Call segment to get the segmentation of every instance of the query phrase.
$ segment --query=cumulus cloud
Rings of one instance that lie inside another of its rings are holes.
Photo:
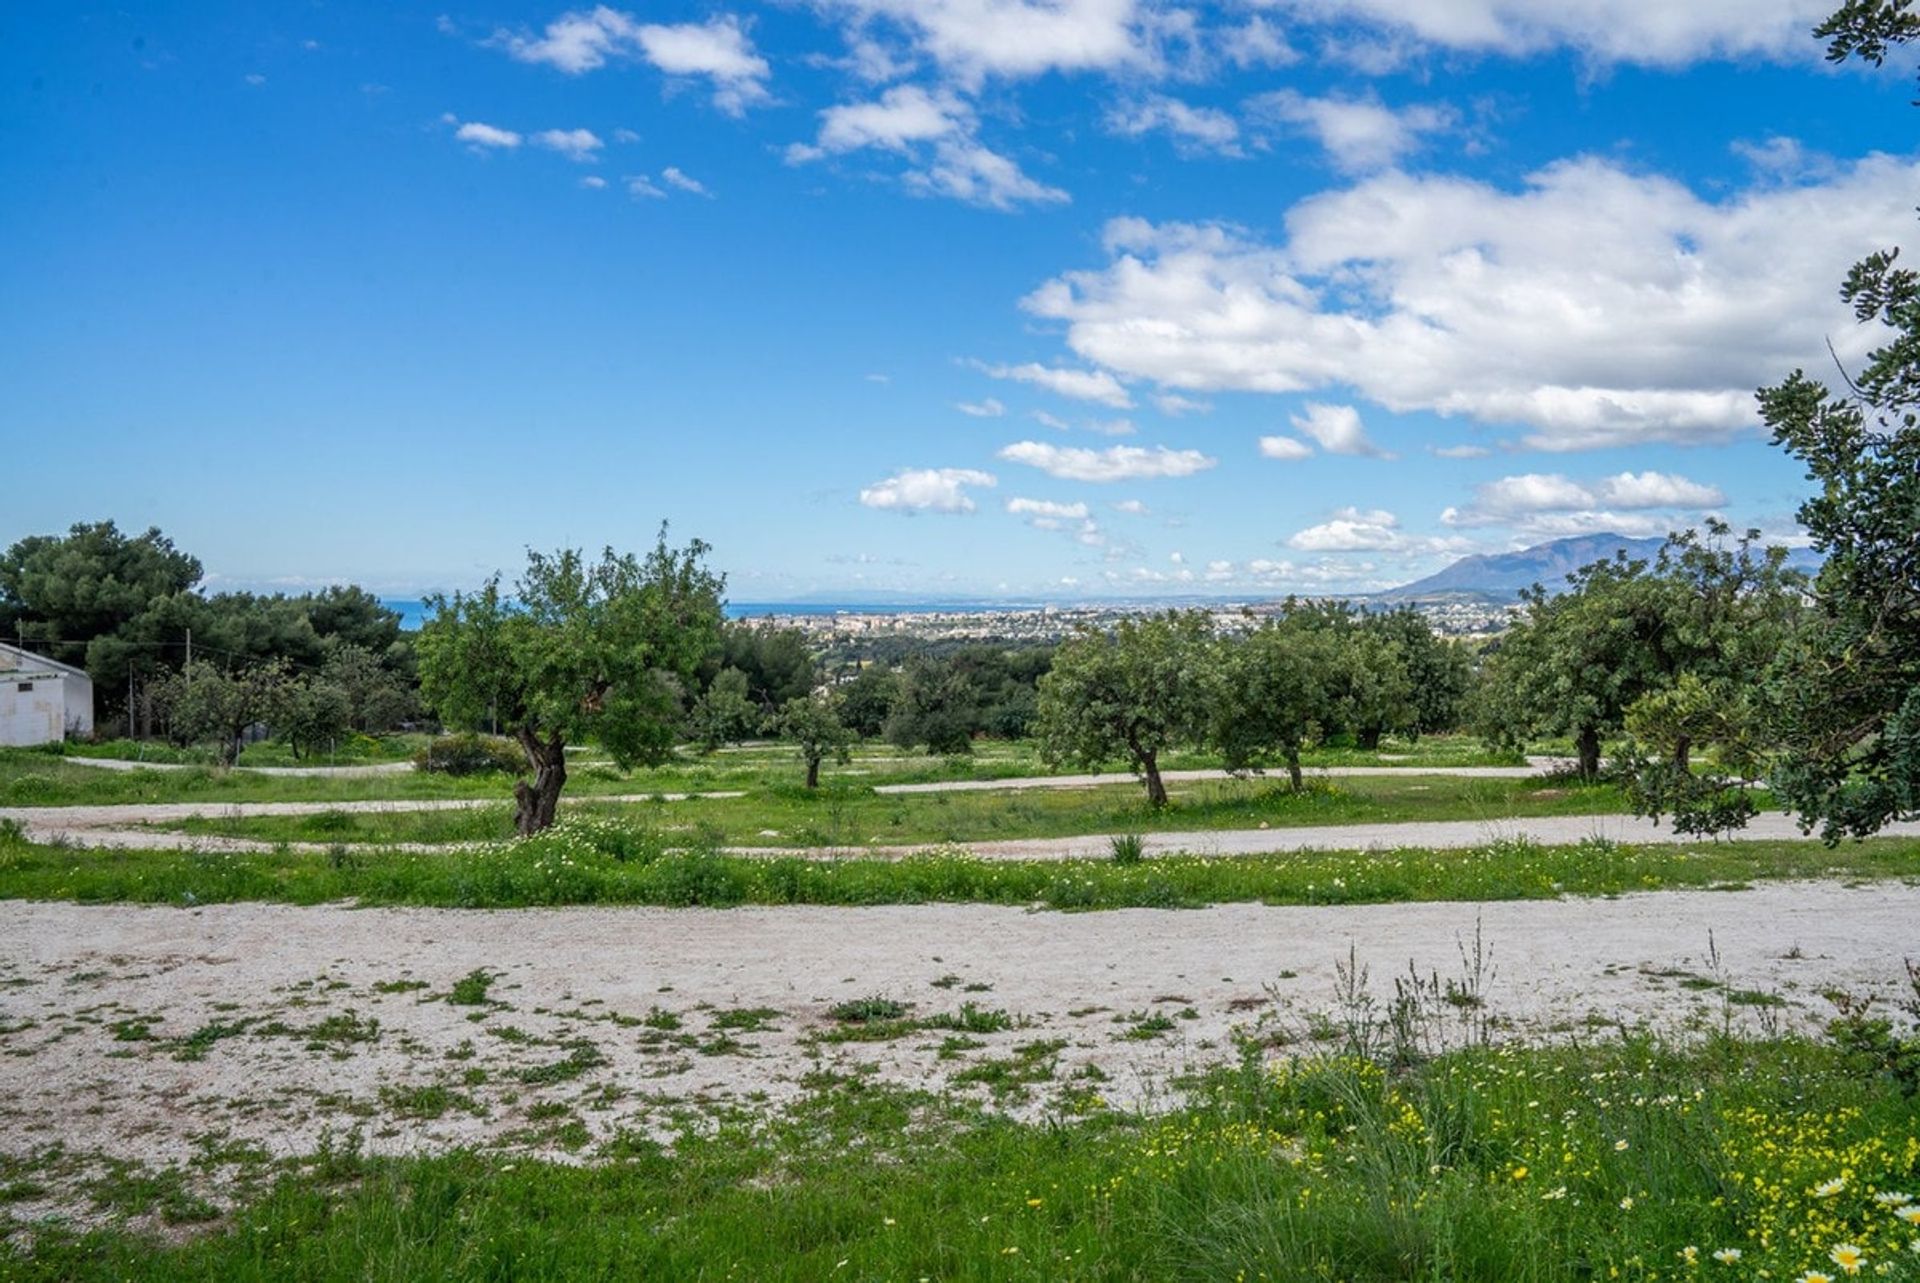
[[[548,24],[540,36],[502,30],[491,41],[519,60],[550,65],[572,76],[588,72],[619,58],[643,60],[669,76],[706,78],[712,84],[713,103],[727,114],[739,116],[749,107],[771,99],[765,84],[771,75],[768,63],[756,52],[738,17],[722,13],[703,23],[661,24],[640,22],[631,14],[602,4],[591,10],[569,11]]]
[[[1856,360],[1872,340],[1833,296],[1832,285],[1859,256],[1908,236],[1920,164],[1876,154],[1820,185],[1766,186],[1710,202],[1676,182],[1588,157],[1548,166],[1514,191],[1458,178],[1387,173],[1294,206],[1284,242],[1268,243],[1226,227],[1116,219],[1106,226],[1107,267],[1061,274],[1023,300],[1031,314],[1065,323],[1067,346],[1093,366],[1183,393],[1235,390],[1282,393],[1343,386],[1393,411],[1426,411],[1530,428],[1522,443],[1546,451],[1723,440],[1756,424],[1752,389],[1795,366],[1822,367],[1829,333],[1845,359]]]
[[[944,196],[984,207],[1007,210],[1023,204],[1062,203],[1069,199],[1066,192],[1031,179],[1013,160],[987,147],[977,138],[978,122],[971,106],[948,90],[930,91],[914,84],[891,87],[875,101],[836,105],[822,111],[815,142],[791,144],[785,151],[788,163],[801,164],[862,149],[875,149],[904,156],[910,161],[903,178],[910,190],[925,194]]]
[[[1705,58],[1734,58],[1759,55],[1810,60],[1814,53],[1805,33],[1833,8],[1829,0],[1556,0],[1549,5],[1533,0],[1423,0],[1415,5],[1399,0],[1271,0],[1300,23],[1359,25],[1387,36],[1405,38],[1449,50],[1525,55],[1564,47],[1595,61],[1676,67]]]
[[[940,469],[905,469],[886,479],[862,489],[859,493],[859,503],[870,508],[907,512],[971,513],[977,508],[974,500],[966,493],[967,487],[991,488],[998,482],[992,474],[972,469],[944,468]]]
[[[1217,460],[1196,450],[1175,450],[1162,446],[1151,447],[1117,446],[1102,450],[1060,446],[1024,440],[1010,445],[998,452],[1001,459],[1033,466],[1057,478],[1093,482],[1109,482],[1150,478],[1187,476],[1216,466]]]
[[[1008,513],[1024,518],[1029,525],[1037,529],[1071,534],[1080,544],[1095,547],[1104,545],[1106,540],[1097,522],[1091,518],[1087,505],[1083,502],[1066,503],[1025,498],[1013,498],[1006,503]]]
[[[1405,537],[1398,529],[1398,518],[1394,513],[1383,510],[1361,510],[1349,506],[1339,510],[1328,522],[1298,531],[1287,540],[1288,547],[1315,552],[1385,550],[1399,547]]]
[[[1670,515],[1651,516],[1652,511],[1699,513],[1723,505],[1727,498],[1719,488],[1674,474],[1645,471],[1625,472],[1589,481],[1577,481],[1557,473],[1531,473],[1505,477],[1476,486],[1472,501],[1464,507],[1448,507],[1441,515],[1442,523],[1456,527],[1510,526],[1525,534],[1549,537],[1576,533],[1607,532],[1636,535],[1665,532],[1671,524]]]
[[[1263,457],[1271,459],[1292,461],[1311,457],[1313,452],[1311,447],[1296,438],[1278,435],[1262,436],[1259,441],[1260,452]]]
[[[667,166],[662,170],[661,177],[668,184],[680,190],[697,195],[711,195],[704,184],[686,174],[676,166]]]
[[[511,149],[519,147],[524,139],[518,132],[475,121],[458,123],[454,136],[457,140],[468,144],[475,149]]]
[[[1187,153],[1208,151],[1231,156],[1244,155],[1240,145],[1240,127],[1232,116],[1216,108],[1198,107],[1165,95],[1153,95],[1130,104],[1112,109],[1107,116],[1108,128],[1114,133],[1129,137],[1138,137],[1155,132],[1164,132],[1173,139],[1177,149]]]
[[[991,365],[975,362],[975,367],[993,378],[1028,383],[1070,398],[1097,402],[1118,409],[1131,409],[1134,403],[1129,393],[1114,375],[1104,370],[1086,370],[1043,366],[1037,362],[1017,365]]]
[[[1358,411],[1350,405],[1307,403],[1304,414],[1291,416],[1290,421],[1295,429],[1314,440],[1326,452],[1335,454],[1387,458],[1394,457],[1368,441]]]
[[[1250,99],[1246,107],[1256,118],[1281,125],[1312,138],[1325,150],[1335,167],[1347,173],[1364,173],[1389,167],[1421,146],[1422,136],[1451,128],[1456,116],[1448,107],[1423,104],[1394,109],[1381,102],[1376,95],[1309,97],[1289,88]]]
[[[955,402],[955,408],[968,416],[982,418],[996,418],[1004,415],[1006,406],[995,398],[989,396],[978,402]]]
[[[1054,71],[1076,72],[1150,67],[1157,62],[1154,7],[1137,0],[825,0],[824,8],[845,18],[854,42],[873,43],[871,32],[901,32],[915,54],[933,60],[955,81],[974,87],[990,76],[1021,79]]]
[[[550,129],[534,133],[530,139],[535,145],[558,152],[577,162],[586,162],[594,160],[598,151],[604,146],[603,141],[589,129],[578,128],[573,130]]]

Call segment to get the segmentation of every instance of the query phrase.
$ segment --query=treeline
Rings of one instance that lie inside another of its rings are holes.
[[[1168,801],[1160,766],[1165,755],[1182,750],[1215,753],[1234,771],[1284,766],[1295,789],[1301,787],[1301,753],[1313,745],[1341,737],[1371,750],[1389,733],[1410,737],[1458,728],[1474,681],[1471,655],[1462,645],[1437,637],[1424,619],[1410,609],[1371,615],[1338,603],[1288,601],[1277,615],[1222,629],[1209,611],[1181,611],[1121,622],[1111,631],[1085,630],[1061,647],[1039,684],[1034,730],[1049,763],[1092,767],[1118,760],[1128,762],[1143,781],[1151,805]]]
[[[111,521],[73,526],[66,534],[23,537],[0,556],[0,638],[88,671],[103,720],[119,722],[130,735],[162,735],[184,743],[216,738],[231,749],[238,741],[226,728],[268,721],[286,725],[297,750],[351,730],[373,733],[393,729],[421,716],[414,650],[401,629],[399,616],[362,588],[347,585],[299,595],[202,592],[203,565],[155,528],[131,537]]]

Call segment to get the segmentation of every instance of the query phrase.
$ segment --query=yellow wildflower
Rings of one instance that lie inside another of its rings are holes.
[[[1864,1256],[1861,1249],[1855,1245],[1842,1243],[1832,1247],[1829,1254],[1831,1260],[1844,1272],[1850,1275],[1858,1273],[1864,1262]]]

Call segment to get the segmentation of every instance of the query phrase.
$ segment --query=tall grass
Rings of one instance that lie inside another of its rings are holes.
[[[1081,1118],[1017,1124],[950,1101],[847,1079],[819,1079],[790,1112],[763,1117],[726,1111],[662,1144],[627,1135],[575,1166],[465,1152],[415,1159],[370,1159],[348,1144],[287,1166],[271,1191],[207,1228],[155,1239],[122,1227],[91,1233],[47,1225],[10,1256],[0,1247],[0,1273],[25,1280],[632,1279],[713,1280],[1457,1280],[1463,1283],[1574,1283],[1586,1280],[1798,1279],[1850,1244],[1865,1254],[1864,1278],[1920,1278],[1895,1199],[1920,1191],[1920,1110],[1913,1099],[1823,1045],[1719,1040],[1686,1049],[1638,1039],[1561,1049],[1465,1050],[1399,1071],[1354,1057],[1246,1063],[1203,1082],[1188,1105],[1158,1117],[1115,1114],[1086,1097]]]

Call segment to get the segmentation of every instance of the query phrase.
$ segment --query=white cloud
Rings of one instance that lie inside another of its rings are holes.
[[[1111,505],[1113,509],[1122,513],[1135,516],[1142,516],[1150,514],[1150,508],[1142,501],[1135,499],[1129,499],[1116,502]]]
[[[974,366],[993,378],[1028,383],[1066,397],[1097,402],[1118,409],[1132,409],[1134,403],[1123,385],[1110,373],[1104,370],[1084,370],[1043,366],[1038,363],[1027,363],[1015,366],[991,365],[975,362]]]
[[[1152,399],[1156,407],[1163,413],[1171,417],[1180,417],[1190,414],[1204,414],[1212,411],[1212,404],[1205,401],[1186,397],[1176,394],[1162,392],[1154,395]]]
[[[667,193],[659,187],[647,175],[635,175],[624,179],[629,195],[636,199],[666,199]]]
[[[523,141],[522,135],[515,131],[500,128],[480,122],[459,123],[454,138],[477,149],[486,148],[511,149],[519,147]]]
[[[1261,455],[1265,458],[1290,461],[1303,459],[1311,457],[1313,452],[1310,446],[1292,437],[1276,435],[1270,435],[1259,438],[1259,447]]]
[[[1675,182],[1586,157],[1536,171],[1517,192],[1456,178],[1388,173],[1294,206],[1283,244],[1266,244],[1230,228],[1117,219],[1106,226],[1107,267],[1063,274],[1030,294],[1023,305],[1039,317],[1065,322],[1068,347],[1094,366],[1185,393],[1228,390],[1283,393],[1342,386],[1397,413],[1421,410],[1531,428],[1523,444],[1548,451],[1725,439],[1756,424],[1752,390],[1796,366],[1825,368],[1827,335],[1852,362],[1872,340],[1834,296],[1833,285],[1862,254],[1909,237],[1920,163],[1872,155],[1825,184],[1763,187],[1711,202]]]
[[[972,110],[950,92],[933,93],[917,85],[900,85],[886,91],[878,101],[836,105],[820,112],[821,125],[815,145],[797,145],[788,149],[789,160],[797,162],[868,147],[904,152],[912,145],[971,132]]]
[[[1520,55],[1565,47],[1597,61],[1675,67],[1708,57],[1783,56],[1812,60],[1812,46],[1806,32],[1833,8],[1830,0],[1557,0],[1423,0],[1412,5],[1401,0],[1273,0],[1300,22],[1357,23],[1447,49]]]
[[[1298,531],[1287,540],[1288,547],[1315,552],[1381,550],[1396,548],[1404,537],[1397,530],[1398,520],[1394,513],[1378,510],[1364,512],[1351,508],[1341,510],[1331,521]]]
[[[1006,509],[1010,514],[1024,517],[1029,525],[1037,529],[1071,534],[1077,542],[1090,547],[1105,546],[1106,540],[1097,522],[1090,517],[1087,505],[1083,502],[1067,503],[1014,497],[1007,502]]]
[[[859,502],[870,508],[908,512],[969,513],[977,506],[966,492],[967,487],[994,487],[998,481],[992,474],[972,469],[945,468],[941,469],[906,469],[859,491]]]
[[[1089,514],[1087,505],[1083,502],[1068,503],[1024,498],[1012,498],[1007,501],[1006,509],[1011,514],[1061,520],[1085,520]]]
[[[1137,429],[1133,422],[1126,418],[1117,418],[1109,420],[1087,420],[1084,428],[1089,432],[1099,435],[1114,437],[1136,435]]]
[[[1376,446],[1367,439],[1358,411],[1353,406],[1319,403],[1307,403],[1304,414],[1291,416],[1290,421],[1294,428],[1317,442],[1323,451],[1334,454],[1387,458],[1394,457]]]
[[[559,152],[578,163],[595,160],[595,155],[604,145],[603,141],[590,130],[583,128],[569,130],[549,129],[531,135],[531,140],[535,145]]]
[[[1031,417],[1042,425],[1060,431],[1069,431],[1071,427],[1070,423],[1063,419],[1046,411],[1033,411]]]
[[[602,4],[589,11],[569,11],[548,24],[540,37],[500,30],[491,40],[521,61],[544,63],[573,76],[596,69],[615,59],[642,59],[669,76],[706,78],[712,82],[714,104],[729,115],[742,115],[747,107],[768,101],[769,64],[756,52],[737,16],[718,14],[705,23],[665,24],[641,23],[630,14]]]
[[[1004,415],[1006,406],[995,398],[989,396],[978,402],[955,402],[955,408],[965,415],[981,418],[996,418]]]
[[[607,185],[607,180],[597,175],[588,175],[579,179],[579,185],[584,188],[595,190],[604,189]]]
[[[1129,105],[1112,109],[1106,119],[1111,132],[1130,137],[1139,137],[1150,132],[1165,132],[1173,138],[1177,148],[1185,152],[1210,151],[1229,156],[1242,156],[1239,125],[1233,117],[1216,108],[1198,107],[1165,95],[1153,95]]]
[[[661,173],[662,179],[670,185],[683,191],[698,195],[711,195],[704,184],[686,174],[676,166],[667,166]]]
[[[1464,508],[1448,507],[1441,515],[1442,523],[1456,527],[1511,526],[1524,533],[1546,536],[1603,531],[1625,534],[1658,533],[1668,529],[1670,518],[1644,515],[1651,510],[1703,512],[1727,502],[1721,489],[1674,474],[1645,471],[1638,473],[1624,472],[1590,481],[1577,481],[1560,474],[1529,473],[1501,478],[1476,486],[1473,500]]]
[[[1053,71],[1087,71],[1151,66],[1157,61],[1150,8],[1138,0],[828,0],[828,8],[845,16],[857,39],[881,25],[904,33],[916,52],[937,62],[953,79],[973,87],[989,76],[1030,77]]]
[[[1360,97],[1333,95],[1316,99],[1286,88],[1250,99],[1246,107],[1254,116],[1293,127],[1316,140],[1340,171],[1352,173],[1370,172],[1393,165],[1420,145],[1422,136],[1447,129],[1455,122],[1454,112],[1443,106],[1415,105],[1393,110],[1371,94]]]
[[[1009,210],[1023,203],[1053,204],[1070,202],[1066,192],[1028,177],[1013,160],[975,141],[943,141],[935,145],[932,160],[922,168],[909,171],[905,178],[910,189],[999,210]]]
[[[1430,452],[1437,457],[1451,459],[1474,459],[1487,457],[1491,452],[1488,448],[1469,444],[1461,444],[1452,446],[1430,447]]]
[[[1327,553],[1363,551],[1435,553],[1464,551],[1470,546],[1468,541],[1455,537],[1434,538],[1410,536],[1401,531],[1396,514],[1383,510],[1364,510],[1347,506],[1336,511],[1327,522],[1300,530],[1288,538],[1286,546],[1303,551]]]
[[[885,91],[877,101],[837,105],[820,112],[821,125],[814,143],[794,143],[786,149],[786,160],[793,165],[867,148],[903,155],[911,161],[904,177],[910,190],[957,199],[984,207],[1007,210],[1026,203],[1050,204],[1069,201],[1068,193],[1032,179],[1011,159],[982,144],[977,137],[978,122],[971,107],[949,91],[932,92],[915,85],[901,85]]]
[[[1093,482],[1108,482],[1149,478],[1187,476],[1214,467],[1218,461],[1196,450],[1175,450],[1162,446],[1154,447],[1116,446],[1101,450],[1059,446],[1023,440],[1001,449],[1000,458],[1033,466],[1057,478]]]

